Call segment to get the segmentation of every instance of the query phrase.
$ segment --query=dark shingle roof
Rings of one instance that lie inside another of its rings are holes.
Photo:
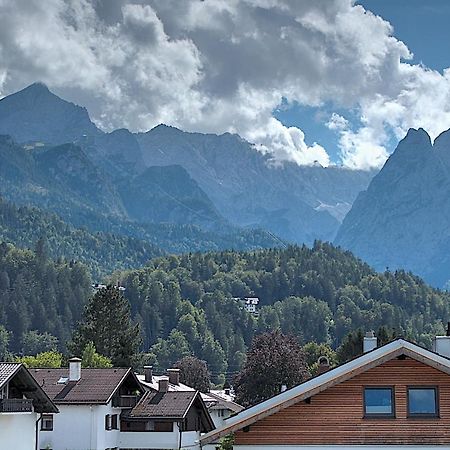
[[[16,373],[21,366],[21,364],[19,363],[15,363],[1,362],[0,365],[0,389],[7,382],[8,382],[11,377]]]
[[[38,383],[52,400],[57,404],[91,404],[95,403],[102,404],[106,404],[121,382],[132,370],[127,368],[93,369],[83,368],[81,372],[81,379],[77,381],[70,381],[66,383],[57,383],[62,377],[68,377],[69,373],[67,368],[59,369],[30,369],[31,373]]]
[[[164,393],[148,391],[140,400],[136,406],[126,416],[130,418],[169,418],[174,419],[183,418],[188,411],[190,406],[198,394],[196,391],[168,392]]]

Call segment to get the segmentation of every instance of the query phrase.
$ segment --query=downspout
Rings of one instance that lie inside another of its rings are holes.
[[[42,413],[40,413],[40,415],[38,419],[36,420],[35,425],[35,450],[39,450],[39,431],[38,427],[40,420],[41,422],[42,417]]]
[[[181,450],[182,446],[182,422],[178,422],[179,430],[179,441],[178,450]]]

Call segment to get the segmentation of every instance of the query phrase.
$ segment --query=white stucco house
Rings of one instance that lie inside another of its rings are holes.
[[[60,413],[56,415],[50,414],[44,416],[39,431],[39,448],[57,450],[101,450],[119,448],[120,436],[120,417],[124,410],[129,410],[136,405],[143,390],[136,378],[131,368],[119,368],[97,369],[81,368],[81,359],[74,358],[69,361],[69,368],[53,369],[32,369],[31,373],[40,386],[58,407]]]
[[[148,390],[142,397],[134,408],[122,414],[121,420],[120,449],[171,449],[200,450],[200,436],[214,429],[214,424],[198,391],[168,391],[169,383],[167,377],[161,377],[158,382],[158,390]]]
[[[0,449],[23,450],[34,450],[37,448],[36,441],[37,429],[41,421],[45,414],[55,414],[59,412],[55,405],[23,365],[18,363],[0,363]]]
[[[99,450],[178,449],[201,450],[199,445],[201,434],[214,430],[214,424],[200,394],[192,389],[188,391],[169,391],[169,377],[159,377],[154,390],[145,390],[131,368],[120,368],[98,369],[81,368],[81,360],[73,357],[69,362],[69,369],[34,369],[30,372],[39,386],[56,405],[60,411],[58,415],[48,414],[44,415],[39,430],[39,449],[64,450]]]

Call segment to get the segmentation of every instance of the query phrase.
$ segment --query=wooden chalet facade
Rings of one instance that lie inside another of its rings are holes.
[[[205,446],[230,433],[235,433],[235,450],[263,449],[267,450],[284,449],[344,449],[361,448],[365,449],[412,448],[419,450],[442,448],[450,448],[450,359],[404,340],[400,339],[373,350],[343,365],[324,373],[270,399],[246,410],[227,420],[225,426],[204,436],[201,443]],[[446,345],[450,350],[450,337],[448,337]]]

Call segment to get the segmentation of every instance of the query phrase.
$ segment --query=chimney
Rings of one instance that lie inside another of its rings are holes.
[[[231,393],[231,389],[229,388],[225,388],[224,391],[225,395],[229,396]]]
[[[144,381],[148,383],[152,383],[153,374],[152,372],[153,366],[144,366]]]
[[[83,361],[79,358],[74,357],[74,358],[69,359],[69,381],[76,381],[80,380],[81,376],[81,363]]]
[[[377,338],[372,330],[368,332],[367,331],[363,339],[363,353],[366,353],[377,348]]]
[[[175,385],[179,385],[180,381],[180,369],[176,368],[170,368],[172,369],[167,369],[167,374],[169,379],[169,383]]]
[[[436,353],[443,357],[450,358],[450,321],[447,325],[447,329],[446,334],[445,336],[437,336],[433,339],[433,343],[432,350]]]
[[[160,378],[158,384],[158,392],[162,393],[166,393],[168,392],[169,384],[169,378],[165,376],[164,376]]]
[[[324,373],[330,370],[330,365],[329,360],[326,356],[322,356],[318,358],[318,364],[317,375],[323,374]]]

